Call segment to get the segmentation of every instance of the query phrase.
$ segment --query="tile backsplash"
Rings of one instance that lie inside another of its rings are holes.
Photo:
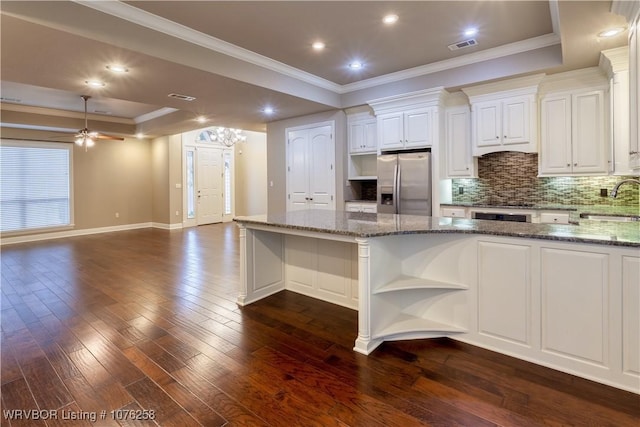
[[[606,189],[608,195],[617,182],[628,177],[614,176],[574,177],[537,177],[538,167],[538,154],[511,152],[501,152],[484,155],[478,159],[478,179],[452,179],[452,203],[507,204],[517,204],[528,203],[558,205],[582,205],[639,206],[639,185],[627,184],[621,186],[616,199],[600,196],[601,189]],[[458,194],[461,186],[464,194]]]

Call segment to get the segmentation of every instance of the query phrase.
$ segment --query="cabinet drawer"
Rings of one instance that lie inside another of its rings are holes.
[[[362,206],[362,212],[371,213],[377,213],[377,204],[371,203],[363,203]]]
[[[540,218],[540,223],[550,223],[569,224],[569,213],[541,213]]]
[[[463,208],[448,208],[446,207],[441,209],[441,213],[443,217],[461,218],[465,218],[466,216],[465,209]]]

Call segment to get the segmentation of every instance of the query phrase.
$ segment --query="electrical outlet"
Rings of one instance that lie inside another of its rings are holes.
[[[179,216],[179,211],[175,211],[175,215],[178,216]]]
[[[458,194],[460,195],[464,194],[464,187],[460,186],[458,189]]]
[[[608,191],[605,187],[605,189],[600,189],[600,196],[603,197],[607,197],[608,193]]]
[[[119,218],[119,214],[117,211],[115,214],[115,218]]]

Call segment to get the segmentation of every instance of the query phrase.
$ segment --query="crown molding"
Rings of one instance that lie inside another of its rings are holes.
[[[544,96],[550,93],[564,93],[587,88],[592,89],[600,88],[605,90],[609,87],[609,83],[607,77],[602,69],[597,66],[553,74],[545,77],[539,86],[539,96]]]
[[[399,109],[417,108],[429,106],[442,106],[445,98],[449,93],[442,87],[437,87],[431,89],[412,92],[404,94],[390,96],[367,101],[367,104],[371,106],[376,115],[388,112],[394,112]]]
[[[622,47],[601,51],[599,63],[599,67],[605,71],[609,77],[616,73],[628,70],[629,68],[629,46],[622,46]]]
[[[561,43],[558,27],[558,8],[556,0],[549,0],[553,33],[453,58],[352,83],[341,85],[227,42],[119,1],[71,0],[76,3],[150,29],[234,58],[299,80],[340,95],[360,90],[422,76],[446,70],[504,57],[559,44]]]
[[[544,73],[493,82],[485,84],[462,88],[462,91],[469,97],[470,101],[477,102],[479,97],[490,96],[488,97],[499,96],[495,94],[506,92],[508,91],[511,95],[535,93],[540,83],[545,77]]]
[[[640,14],[640,3],[636,1],[624,0],[613,0],[611,7],[611,12],[625,17],[628,23],[634,22]]]
[[[552,33],[518,42],[516,42],[498,47],[481,51],[455,58],[441,61],[365,80],[341,86],[341,94],[369,88],[381,85],[395,82],[460,67],[529,51],[555,45],[560,43],[560,37],[555,34]]]

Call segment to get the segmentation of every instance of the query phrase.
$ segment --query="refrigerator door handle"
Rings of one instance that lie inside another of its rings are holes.
[[[396,170],[394,175],[395,177],[395,212],[396,214],[400,214],[401,187],[401,169],[400,164],[396,165]]]
[[[397,162],[394,166],[393,181],[393,213],[397,213],[398,209],[398,198],[397,200],[398,194],[398,167]]]

